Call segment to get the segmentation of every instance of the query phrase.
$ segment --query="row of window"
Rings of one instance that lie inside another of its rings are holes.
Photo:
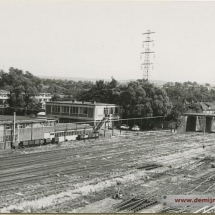
[[[61,113],[59,112],[66,113],[79,114],[83,114],[87,115],[89,111],[90,108],[79,107],[81,108],[76,107],[62,106],[60,109],[60,106],[57,106],[53,105],[52,108],[52,112],[57,113]],[[92,107],[91,109],[93,109]],[[70,112],[69,110],[70,108]]]
[[[62,107],[54,105],[52,107],[52,112],[56,113],[60,113],[60,112],[64,113],[81,114],[85,114],[87,115],[89,111],[90,108],[80,107],[81,108],[76,107],[62,106]],[[119,113],[119,109],[117,108],[112,108],[114,107],[110,108],[104,108],[104,114],[115,114],[113,113],[117,114]],[[69,110],[70,107],[70,112]],[[114,110],[114,109],[115,109],[115,113]],[[92,107],[91,109],[93,109]]]
[[[44,102],[42,101],[47,102],[51,100],[49,99],[39,99],[38,98],[39,102]]]
[[[78,130],[65,132],[57,132],[55,133],[55,137],[70,136],[75,135],[84,134],[85,131],[86,133],[90,131],[92,131],[92,129],[86,129],[84,130],[83,128],[82,130]]]
[[[114,107],[110,108],[104,108],[104,114],[118,114],[119,112],[119,108],[118,107],[112,108]],[[115,108],[115,113],[114,111]]]

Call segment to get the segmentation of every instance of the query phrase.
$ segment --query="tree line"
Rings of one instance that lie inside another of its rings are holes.
[[[166,91],[169,97],[169,98],[182,99],[186,100],[189,102],[195,102],[204,101],[206,102],[215,101],[215,88],[211,87],[209,83],[204,84],[206,85],[199,84],[196,82],[192,82],[188,81],[183,83],[175,82],[176,83],[168,82],[162,86]]]
[[[70,101],[74,100],[83,101],[94,101],[104,103],[116,104],[121,106],[123,111],[123,117],[129,118],[130,117],[159,116],[166,116],[170,120],[177,120],[181,114],[183,112],[190,108],[196,111],[200,108],[196,102],[204,100],[207,101],[211,101],[215,100],[215,92],[213,89],[208,91],[209,83],[204,86],[200,85],[195,82],[173,83],[167,83],[162,87],[158,87],[148,81],[141,79],[134,81],[130,81],[126,83],[121,83],[112,77],[110,81],[99,80],[95,82],[87,81],[82,81],[47,79],[37,77],[27,71],[25,71],[11,67],[8,72],[0,71],[0,89],[9,91],[9,96],[8,103],[10,107],[30,109],[38,109],[42,106],[34,97],[40,93],[51,93],[53,101],[62,100],[66,100]],[[183,99],[189,101],[189,105],[178,104],[174,106],[170,100],[173,99]]]

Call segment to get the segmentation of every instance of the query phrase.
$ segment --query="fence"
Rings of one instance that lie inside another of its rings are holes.
[[[169,127],[169,121],[167,121],[165,117],[161,116],[157,116],[155,117],[148,117],[136,118],[118,119],[113,119],[109,118],[104,125],[104,128],[120,128],[121,125],[126,125],[130,127],[130,128],[134,126],[135,125],[139,126],[141,130],[145,130],[162,129],[168,129]],[[88,121],[86,122],[76,122],[76,124],[93,124],[97,125],[102,121],[96,121],[98,122],[92,121]]]

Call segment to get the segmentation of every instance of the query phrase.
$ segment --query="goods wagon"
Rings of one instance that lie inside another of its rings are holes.
[[[74,140],[78,139],[78,135],[83,134],[89,135],[87,134],[92,133],[93,133],[93,127],[89,125],[63,124],[58,124],[58,125],[46,127],[36,128],[31,128],[31,130],[26,130],[25,128],[25,131],[19,130],[17,135],[18,137],[18,146],[23,147],[30,146],[28,147],[42,145],[53,143],[57,143],[61,142]]]
[[[31,123],[21,124],[16,124],[15,134],[14,135],[13,123],[6,122],[4,125],[3,122],[0,126],[0,144],[1,142],[0,149],[5,148],[5,144],[8,143],[14,148],[17,147],[27,147],[43,145],[52,143],[56,143],[65,141],[69,141],[78,139],[78,136],[83,134],[87,135],[94,132],[93,127],[88,124],[76,124],[72,123],[52,124],[42,124],[37,122],[37,125]],[[14,141],[15,138],[15,143]]]

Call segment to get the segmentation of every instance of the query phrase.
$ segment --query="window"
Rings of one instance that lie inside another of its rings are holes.
[[[70,112],[74,114],[78,114],[78,107],[71,107],[70,110]]]
[[[87,115],[88,113],[88,108],[81,107],[80,109],[80,113],[83,114]]]
[[[107,115],[108,113],[108,108],[104,108],[104,114]]]
[[[6,131],[7,129],[11,129],[11,125],[6,125],[5,127]]]
[[[65,113],[69,113],[69,107],[67,106],[63,106],[62,108],[62,112]]]
[[[53,105],[52,108],[52,112],[56,113],[60,113],[60,106],[57,106]]]

